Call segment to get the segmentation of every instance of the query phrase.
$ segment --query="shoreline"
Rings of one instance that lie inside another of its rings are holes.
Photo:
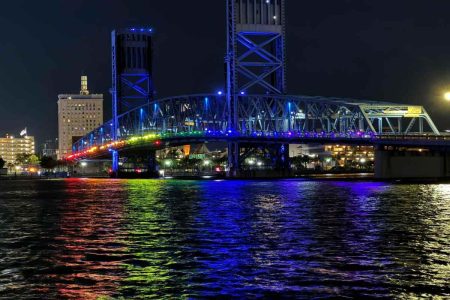
[[[374,182],[400,184],[450,184],[450,178],[401,178],[383,179],[375,178],[371,173],[355,173],[345,174],[308,174],[291,177],[249,177],[231,178],[212,176],[178,176],[170,177],[148,178],[116,178],[119,179],[128,179],[126,180],[141,179],[178,180],[197,180],[201,181],[216,180],[223,180],[236,181],[240,180],[245,181],[280,181],[284,180],[313,181],[336,181],[359,182]],[[68,177],[64,178],[60,177],[40,177],[18,176],[0,176],[0,181],[42,181],[76,179],[111,179],[113,178],[102,176],[80,177]]]

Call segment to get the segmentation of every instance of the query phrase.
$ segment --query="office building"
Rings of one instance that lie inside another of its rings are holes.
[[[91,131],[100,126],[103,122],[103,94],[90,94],[87,85],[87,76],[81,76],[81,90],[79,94],[62,94],[58,95],[58,148],[59,148],[58,157],[60,159],[70,154],[72,150],[72,144]]]

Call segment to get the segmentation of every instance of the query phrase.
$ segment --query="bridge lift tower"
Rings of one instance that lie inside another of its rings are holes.
[[[240,96],[247,94],[266,94],[278,95],[286,93],[286,74],[285,69],[286,63],[285,46],[285,0],[227,0],[227,53],[226,57],[227,69],[227,89],[228,119],[228,128],[231,132],[237,130],[239,121],[237,107]],[[228,146],[228,156],[229,176],[235,177],[239,168],[239,146],[237,142],[229,141]]]
[[[134,27],[112,31],[112,40],[112,87],[111,91],[112,97],[112,112],[113,116],[112,129],[112,137],[115,142],[120,138],[119,134],[118,116],[132,109],[149,103],[153,99],[152,60],[152,40],[153,32],[152,28],[143,28]],[[113,151],[112,169],[116,176],[119,169],[119,156],[117,151]]]

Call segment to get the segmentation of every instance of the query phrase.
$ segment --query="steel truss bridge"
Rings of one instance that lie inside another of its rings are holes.
[[[438,145],[450,139],[450,137],[441,135],[423,107],[380,102],[348,99],[300,96],[262,95],[238,95],[238,125],[236,130],[230,130],[226,97],[222,95],[212,94],[199,94],[167,98],[154,101],[118,116],[117,139],[113,138],[113,121],[111,120],[87,135],[73,145],[73,154],[68,159],[83,159],[104,156],[114,150],[121,151],[132,148],[141,147],[161,148],[189,143],[236,140],[256,143],[260,142],[297,143],[340,143],[373,145],[385,143],[423,145]]]
[[[315,143],[340,143],[372,145],[449,146],[448,136],[441,135],[423,106],[401,104],[379,101],[303,96],[291,96],[287,94],[286,83],[285,0],[226,0],[227,29],[226,72],[226,91],[216,94],[202,94],[173,97],[154,100],[152,65],[152,28],[127,28],[112,32],[112,82],[113,114],[112,119],[88,134],[73,145],[73,153],[66,159],[77,160],[101,157],[112,157],[112,169],[116,177],[119,171],[119,156],[126,156],[128,151],[152,152],[157,149],[187,144],[213,142],[226,142],[228,151],[228,175],[232,177],[239,173],[242,145],[271,146],[277,158],[286,163],[286,144]]]

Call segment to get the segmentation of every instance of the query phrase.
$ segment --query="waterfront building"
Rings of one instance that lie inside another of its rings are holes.
[[[337,163],[338,167],[355,166],[361,166],[373,164],[375,157],[374,150],[373,146],[366,146],[334,145],[325,145],[325,151],[330,153],[332,157]]]
[[[91,131],[100,126],[103,122],[103,94],[90,94],[88,89],[87,80],[87,76],[81,76],[81,90],[79,94],[62,94],[58,95],[58,150],[59,148],[58,158],[62,158],[72,152],[72,144]]]
[[[348,145],[330,144],[326,145],[314,144],[307,145],[303,144],[301,145],[290,145],[290,157],[305,156],[309,158],[309,162],[304,165],[308,169],[316,169],[318,168],[322,170],[341,169],[364,169],[373,167],[375,158],[374,147],[372,146],[356,145]]]
[[[35,144],[34,137],[32,136],[25,135],[17,138],[12,135],[7,135],[0,139],[0,157],[8,163],[14,163],[16,159],[16,155],[24,153],[27,154],[35,154]]]

